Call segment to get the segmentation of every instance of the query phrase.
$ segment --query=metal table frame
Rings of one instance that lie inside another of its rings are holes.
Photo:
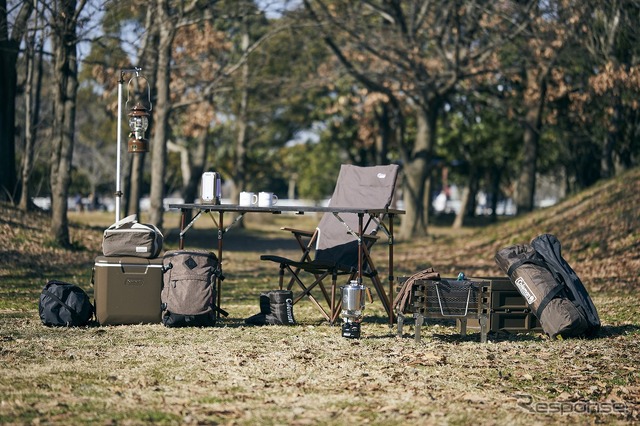
[[[374,209],[346,207],[296,206],[274,206],[270,207],[244,206],[225,204],[197,204],[169,204],[169,209],[181,209],[181,220],[179,240],[179,248],[184,249],[184,237],[187,232],[203,214],[209,215],[217,228],[217,242],[219,269],[216,279],[217,293],[217,305],[221,307],[221,283],[224,278],[222,271],[223,266],[223,245],[224,235],[240,221],[246,213],[268,213],[275,214],[290,213],[301,215],[308,213],[331,213],[346,227],[347,231],[357,239],[358,245],[358,271],[357,275],[358,283],[362,284],[362,260],[363,250],[367,249],[362,243],[363,225],[365,214],[378,225],[388,237],[388,295],[383,291],[380,298],[389,318],[389,325],[393,325],[394,318],[392,305],[394,280],[393,271],[393,247],[394,243],[393,220],[396,215],[405,214],[405,210],[391,209]],[[354,230],[345,223],[339,215],[347,213],[358,215],[358,230]],[[239,214],[228,227],[224,228],[224,216],[226,212]],[[186,210],[196,210],[197,212],[190,222],[186,223]],[[214,217],[213,212],[218,212],[218,220]],[[386,218],[388,223],[384,223]]]

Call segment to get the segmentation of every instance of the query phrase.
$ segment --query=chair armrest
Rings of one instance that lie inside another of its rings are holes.
[[[311,237],[314,235],[315,231],[302,230],[294,229],[295,228],[282,227],[281,230],[289,231],[290,232],[294,234],[300,235],[302,236]]]

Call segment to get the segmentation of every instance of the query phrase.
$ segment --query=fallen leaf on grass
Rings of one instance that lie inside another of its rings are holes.
[[[424,366],[443,365],[447,364],[447,359],[445,355],[441,354],[429,353],[425,353],[414,358],[407,363],[408,366],[415,366],[420,365]]]
[[[462,400],[469,402],[482,404],[488,401],[488,398],[487,398],[483,396],[478,393],[467,393],[462,396]]]

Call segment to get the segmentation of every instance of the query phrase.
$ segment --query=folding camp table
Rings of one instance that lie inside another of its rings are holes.
[[[394,278],[393,273],[393,247],[394,243],[393,228],[393,221],[396,215],[405,214],[404,210],[387,208],[381,209],[374,209],[347,207],[293,206],[274,206],[270,207],[244,206],[225,204],[170,204],[168,208],[181,210],[182,215],[181,220],[179,248],[184,249],[184,237],[186,233],[203,214],[210,215],[217,229],[217,244],[220,273],[217,279],[217,302],[219,307],[221,300],[221,289],[223,257],[223,245],[224,235],[247,213],[269,213],[273,214],[290,213],[301,215],[308,213],[331,213],[346,227],[346,231],[352,234],[357,239],[359,256],[357,276],[358,282],[362,284],[362,251],[366,249],[361,237],[364,225],[364,217],[367,216],[378,223],[388,239],[388,258],[389,282],[388,293],[382,288],[376,288],[384,308],[389,318],[389,324],[392,325],[394,318],[392,306]],[[351,229],[339,216],[347,213],[356,214],[358,218],[358,230]],[[229,226],[224,226],[224,213],[233,213],[238,214]],[[196,210],[196,214],[190,222],[186,223],[186,210]],[[217,220],[213,213],[217,213]]]

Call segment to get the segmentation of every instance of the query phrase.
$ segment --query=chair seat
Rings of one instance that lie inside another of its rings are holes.
[[[290,265],[292,267],[301,269],[311,273],[320,273],[326,271],[336,272],[340,274],[348,274],[356,272],[356,269],[350,266],[340,264],[336,262],[321,261],[317,260],[304,262],[300,261],[295,261],[284,257],[273,255],[261,255],[260,258],[263,261],[270,261],[282,264]]]

